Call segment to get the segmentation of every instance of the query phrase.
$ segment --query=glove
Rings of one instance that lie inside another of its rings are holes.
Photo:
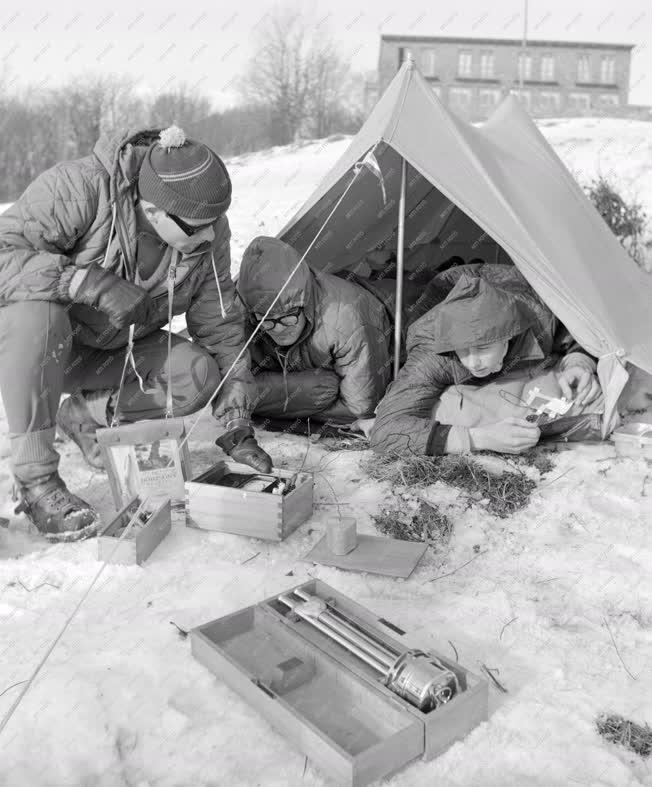
[[[147,292],[139,286],[129,282],[93,263],[86,268],[86,274],[78,287],[74,296],[74,302],[84,304],[97,309],[107,315],[110,323],[117,328],[125,328],[133,323],[148,324],[153,308],[153,304]]]
[[[272,469],[272,459],[258,444],[255,439],[253,430],[251,426],[237,426],[224,434],[216,440],[216,445],[222,449],[229,457],[235,461],[249,466],[261,473],[270,473]]]

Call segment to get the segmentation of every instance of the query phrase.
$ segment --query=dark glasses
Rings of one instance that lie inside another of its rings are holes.
[[[273,330],[279,324],[285,327],[297,326],[303,308],[298,308],[278,318],[273,318],[269,317],[263,321],[257,315],[253,315],[253,319],[255,322],[260,324],[262,330],[267,331]]]
[[[200,225],[194,226],[188,224],[180,218],[172,214],[168,213],[166,215],[189,237],[214,224],[216,220],[211,221]]]

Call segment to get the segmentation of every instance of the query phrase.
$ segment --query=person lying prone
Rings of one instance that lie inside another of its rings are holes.
[[[579,348],[514,266],[482,264],[463,266],[442,273],[437,278],[439,286],[449,289],[446,299],[412,325],[408,334],[408,359],[378,407],[369,435],[372,449],[378,452],[403,451],[429,455],[485,450],[518,454],[536,445],[542,434],[526,395],[535,388],[549,396],[574,400],[569,415],[574,440],[594,430],[600,415],[579,424],[575,416],[594,408],[598,412],[601,390],[595,374],[596,362]]]

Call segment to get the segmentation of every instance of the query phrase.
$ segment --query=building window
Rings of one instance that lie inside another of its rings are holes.
[[[512,90],[514,94],[525,108],[529,110],[532,105],[532,93],[528,90]]]
[[[620,97],[616,94],[600,94],[599,99],[601,105],[607,107],[620,106]]]
[[[423,49],[421,52],[421,68],[424,76],[430,77],[434,77],[436,72],[436,56],[435,49]]]
[[[471,88],[461,88],[451,87],[449,91],[450,103],[452,107],[470,109],[472,98],[472,92]]]
[[[540,81],[554,81],[555,61],[553,55],[548,54],[542,55],[540,65]]]
[[[480,74],[481,78],[494,78],[494,55],[492,51],[488,50],[481,51],[480,60]]]
[[[525,53],[520,53],[518,57],[518,79],[529,80],[532,78],[532,59],[530,55]]]
[[[400,47],[398,49],[398,67],[400,68],[403,63],[406,59],[412,55],[410,48]]]
[[[600,81],[605,84],[615,84],[615,60],[613,56],[602,56],[600,67]]]
[[[470,77],[472,74],[472,50],[460,50],[458,56],[458,76],[465,77]]]
[[[582,83],[587,83],[591,81],[590,59],[588,54],[581,54],[578,56],[577,69],[577,82]]]
[[[501,91],[498,89],[480,89],[478,94],[479,104],[482,110],[490,111],[498,104],[501,98]]]
[[[570,93],[568,97],[568,105],[569,109],[581,111],[590,110],[590,95],[587,93]]]
[[[531,107],[531,92],[528,90],[513,90],[512,93],[517,96],[519,100],[528,111]]]
[[[538,96],[538,106],[540,110],[547,112],[555,112],[559,110],[560,106],[560,94],[557,92],[541,91]]]

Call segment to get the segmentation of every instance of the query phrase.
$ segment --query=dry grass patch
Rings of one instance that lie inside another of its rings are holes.
[[[371,517],[380,533],[395,539],[417,542],[426,542],[439,549],[447,547],[452,534],[452,524],[446,515],[435,506],[423,500],[411,498],[406,495],[398,495],[395,503],[384,507],[376,514]]]
[[[458,489],[464,494],[470,504],[474,503],[483,505],[488,512],[500,518],[505,518],[526,507],[537,484],[517,467],[513,470],[491,471],[479,462],[465,455],[448,455],[432,457],[413,455],[375,455],[363,464],[363,469],[372,479],[388,482],[393,488],[398,486],[422,488],[441,482]]]
[[[645,758],[652,754],[652,730],[647,724],[641,725],[628,720],[617,714],[601,714],[596,721],[596,726],[600,735],[609,741],[623,746],[627,749]]]

